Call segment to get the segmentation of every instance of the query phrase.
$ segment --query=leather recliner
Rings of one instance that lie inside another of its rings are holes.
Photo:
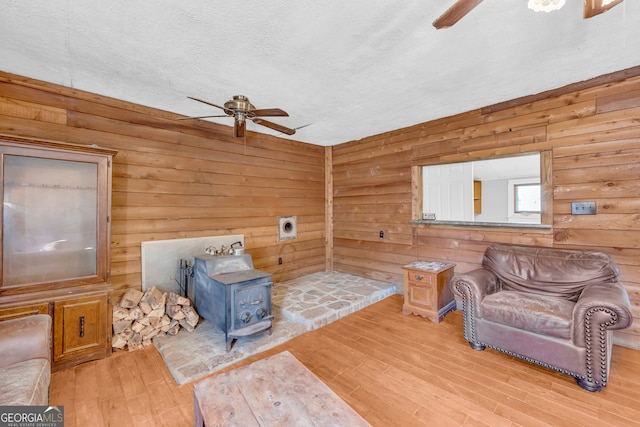
[[[612,330],[627,328],[632,322],[631,305],[626,291],[619,279],[619,269],[610,256],[602,252],[501,245],[487,247],[480,268],[466,273],[454,275],[449,284],[455,296],[457,308],[463,310],[464,336],[474,350],[483,350],[488,347],[574,377],[581,387],[589,391],[600,391],[606,386],[610,371],[612,343]]]

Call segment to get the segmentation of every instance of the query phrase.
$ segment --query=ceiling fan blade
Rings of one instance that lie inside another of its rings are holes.
[[[608,10],[621,3],[624,0],[614,0],[606,5],[603,5],[603,0],[584,0],[584,20],[598,15]]]
[[[223,110],[229,115],[233,115],[233,111],[228,109],[224,107],[207,101],[197,98],[188,96],[188,98],[205,104],[219,108]]]
[[[295,129],[291,129],[283,126],[263,119],[257,118],[252,118],[251,120],[255,123],[261,125],[262,125],[280,132],[284,133],[288,135],[292,135],[296,133]]]
[[[433,26],[437,29],[447,28],[452,26],[466,15],[479,4],[483,0],[458,0],[438,18],[433,22]]]
[[[281,109],[277,108],[270,108],[268,109],[254,109],[249,112],[253,115],[252,116],[260,117],[269,116],[289,116],[288,113]]]
[[[175,119],[177,120],[181,120],[200,119],[206,118],[225,117],[229,117],[229,115],[207,115],[205,116],[199,116],[185,117]]]
[[[239,138],[244,137],[245,133],[246,125],[246,121],[242,120],[235,120],[234,125],[234,137]]]

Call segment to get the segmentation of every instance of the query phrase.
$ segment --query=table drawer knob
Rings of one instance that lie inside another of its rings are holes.
[[[421,274],[417,274],[413,273],[412,276],[411,280],[424,283],[432,283],[432,276],[430,275]]]

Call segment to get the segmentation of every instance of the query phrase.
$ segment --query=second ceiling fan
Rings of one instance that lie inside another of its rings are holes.
[[[437,29],[448,28],[452,26],[456,23],[483,1],[481,0],[457,0],[455,3],[433,22],[433,26]],[[621,3],[624,0],[584,0],[584,18],[587,19],[593,17],[602,13]],[[537,11],[539,6],[541,10],[549,11],[562,7],[566,1],[554,0],[529,0],[529,8]],[[546,9],[549,6],[554,6],[556,7]]]
[[[236,95],[222,106],[194,97],[187,97],[189,98],[218,108],[224,111],[225,115],[211,115],[188,117],[180,118],[176,120],[183,120],[222,117],[234,117],[234,137],[244,137],[245,133],[247,119],[255,123],[289,135],[295,134],[296,130],[266,120],[261,117],[285,117],[289,116],[287,112],[279,108],[257,109],[251,104],[246,96],[240,95]]]

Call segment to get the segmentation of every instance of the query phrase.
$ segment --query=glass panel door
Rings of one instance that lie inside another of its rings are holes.
[[[4,191],[3,224],[3,288],[30,284],[56,281],[96,275],[97,213],[98,165],[93,163],[11,155],[3,156]]]

